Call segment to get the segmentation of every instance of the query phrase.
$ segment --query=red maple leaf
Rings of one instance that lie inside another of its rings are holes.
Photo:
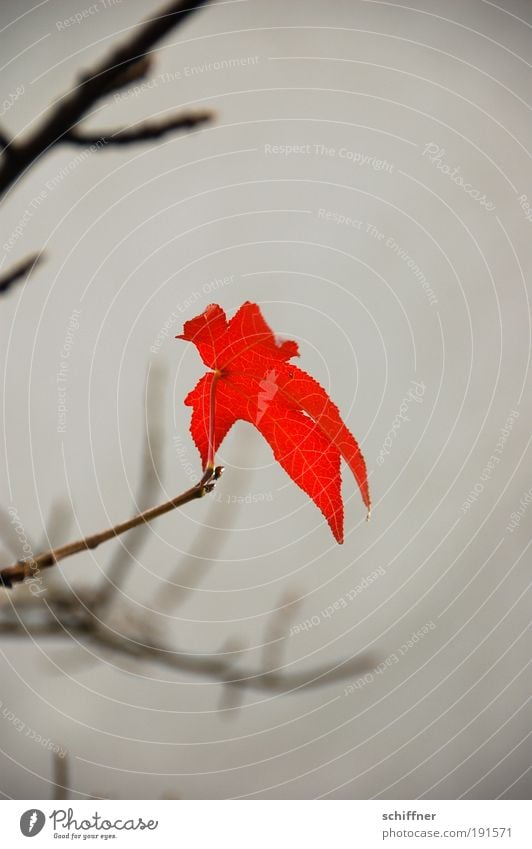
[[[212,304],[200,315],[185,323],[183,334],[177,337],[195,344],[205,365],[212,370],[203,376],[184,402],[193,408],[190,430],[201,457],[204,469],[214,468],[215,453],[232,425],[239,419],[252,423],[270,444],[275,458],[290,476],[310,497],[324,514],[337,541],[343,542],[343,505],[341,491],[340,458],[344,457],[356,480],[369,513],[370,500],[365,461],[355,439],[343,422],[338,410],[319,383],[288,361],[298,355],[298,345],[292,341],[277,341],[256,304],[245,302],[229,322],[220,306]]]

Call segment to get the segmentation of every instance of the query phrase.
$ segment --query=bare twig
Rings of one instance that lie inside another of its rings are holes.
[[[27,276],[27,274],[35,268],[42,258],[42,254],[33,254],[16,265],[3,275],[0,275],[0,294],[4,294],[17,282]]]
[[[103,543],[171,511],[191,501],[202,497],[213,489],[216,482],[223,472],[223,467],[219,466],[213,469],[208,469],[197,484],[178,496],[162,504],[141,513],[129,520],[103,531],[58,548],[50,550],[34,558],[18,562],[0,571],[0,583],[10,589],[13,583],[24,581],[27,577],[35,577],[41,569],[51,567],[61,560],[85,550],[94,549]]]
[[[207,0],[178,0],[161,9],[157,15],[141,24],[133,36],[126,42],[111,52],[93,71],[82,76],[77,86],[59,100],[57,104],[49,110],[41,124],[32,135],[18,143],[9,145],[10,155],[2,157],[0,168],[0,196],[44,154],[59,142],[67,140],[67,136],[88,113],[97,102],[128,81],[128,74],[136,78],[146,72],[139,64],[161,39],[188,17],[192,13],[206,4]]]
[[[151,121],[143,122],[135,128],[121,128],[112,132],[91,133],[82,131],[71,131],[64,139],[69,142],[81,146],[98,145],[98,150],[103,150],[111,146],[118,146],[151,140],[159,139],[168,134],[177,130],[190,130],[214,118],[214,112],[206,110],[179,113],[163,121]]]

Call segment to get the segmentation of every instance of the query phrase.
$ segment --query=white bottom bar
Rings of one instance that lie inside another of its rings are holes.
[[[133,801],[115,800],[62,802],[9,800],[1,803],[2,845],[8,847],[33,845],[27,842],[35,836],[35,847],[70,845],[165,845],[191,847],[219,847],[263,849],[294,847],[313,849],[333,845],[366,849],[379,846],[428,847],[507,847],[511,849],[531,849],[530,803],[522,801],[364,801]]]

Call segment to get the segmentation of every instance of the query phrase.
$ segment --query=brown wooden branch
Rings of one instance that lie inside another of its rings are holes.
[[[58,548],[52,549],[33,558],[18,562],[0,571],[0,584],[10,589],[13,584],[22,582],[27,578],[37,578],[42,569],[51,567],[61,560],[81,552],[94,549],[103,543],[171,511],[212,491],[216,482],[223,472],[223,467],[218,466],[215,468],[207,469],[200,481],[195,485],[180,495],[162,504],[144,511],[129,520],[101,532],[86,537]]]
[[[209,0],[178,0],[161,9],[156,16],[141,23],[131,38],[115,49],[92,71],[83,75],[77,85],[47,112],[42,122],[29,137],[9,147],[10,155],[2,157],[0,164],[0,196],[44,154],[64,139],[101,99],[127,82],[128,74],[139,75],[142,71],[141,60],[174,28],[182,24],[189,15],[206,4]]]
[[[65,141],[81,146],[98,145],[98,150],[103,150],[110,146],[123,145],[158,139],[172,132],[183,130],[190,130],[214,118],[214,112],[208,110],[182,112],[163,121],[147,121],[142,123],[135,128],[120,128],[112,132],[91,133],[81,130],[72,131],[65,136]]]
[[[42,260],[42,254],[34,254],[23,260],[19,263],[0,276],[0,295],[5,293],[17,282],[25,278],[30,271]]]

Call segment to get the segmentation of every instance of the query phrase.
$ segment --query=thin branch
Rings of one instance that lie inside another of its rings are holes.
[[[41,569],[51,567],[61,560],[83,551],[94,549],[103,543],[171,511],[212,491],[224,468],[219,466],[213,469],[208,468],[199,482],[188,490],[176,497],[162,504],[141,513],[129,520],[103,531],[58,548],[49,550],[34,558],[18,562],[0,571],[0,583],[10,589],[14,583],[39,575]]]
[[[189,15],[206,4],[209,0],[178,0],[161,9],[156,16],[140,24],[137,31],[127,42],[116,48],[91,72],[83,75],[78,85],[49,110],[41,124],[31,136],[17,144],[10,145],[11,156],[2,157],[0,167],[0,196],[31,166],[47,151],[65,138],[98,101],[117,88],[123,86],[128,74],[140,75],[143,69],[138,63],[175,27],[182,24]]]
[[[75,130],[66,135],[65,140],[75,145],[84,146],[97,145],[99,150],[103,150],[110,146],[119,146],[151,140],[159,139],[168,134],[177,130],[190,130],[214,118],[214,112],[207,110],[180,113],[163,121],[151,121],[143,122],[135,128],[121,128],[113,132],[93,133]]]
[[[26,277],[29,272],[33,270],[42,258],[42,254],[34,254],[23,260],[12,268],[6,273],[0,276],[0,294],[4,294],[17,282]]]
[[[68,799],[69,788],[68,767],[68,762],[66,754],[62,755],[54,753],[53,758],[53,781],[51,782],[54,788],[53,798],[57,800],[64,800]]]

